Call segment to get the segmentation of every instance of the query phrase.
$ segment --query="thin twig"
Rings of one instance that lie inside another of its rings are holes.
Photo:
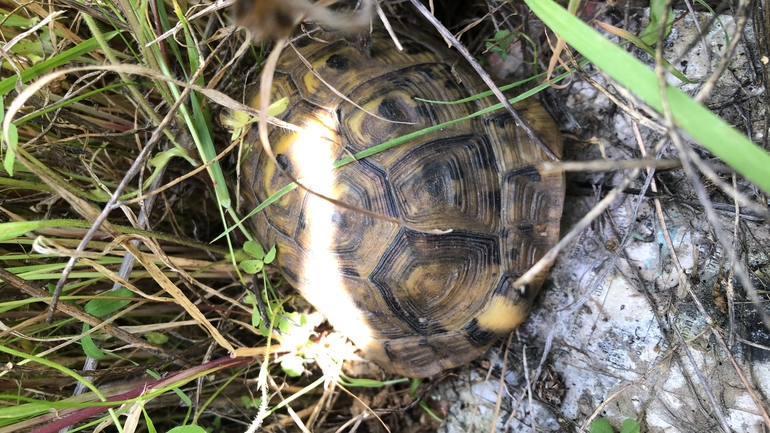
[[[502,366],[499,380],[498,395],[495,406],[494,413],[492,419],[493,421],[490,426],[490,433],[495,433],[495,431],[503,398],[505,385],[506,383],[505,379],[508,362],[508,354],[512,339],[514,333],[512,331],[509,335],[503,350],[504,355],[503,356]]]
[[[663,65],[663,48],[664,29],[660,29],[659,34],[659,39],[656,50],[656,71],[660,91],[665,125],[668,130],[669,137],[682,156],[683,167],[686,174],[691,180],[698,196],[705,208],[707,217],[720,242],[727,253],[740,278],[742,265],[737,255],[720,224],[712,207],[706,191],[693,169],[691,163],[686,156],[685,147],[674,124],[673,117],[666,95],[667,84],[666,79],[667,73]],[[725,432],[731,431],[719,404],[714,396],[708,383],[702,375],[677,327],[672,322],[672,326],[680,340],[691,364],[705,390],[713,411]],[[711,328],[713,334],[739,375],[743,378],[742,371],[738,367],[721,336],[715,329]],[[753,391],[746,380],[747,389],[764,420],[768,428],[770,428],[770,417]],[[689,293],[699,311],[707,322],[713,322],[691,287],[688,288]],[[756,292],[750,280],[746,274],[746,282],[742,281],[749,293]],[[662,22],[666,22],[667,8],[662,18]],[[757,301],[758,306],[762,305]]]
[[[715,414],[718,421],[719,421],[724,432],[728,433],[732,432],[725,418],[720,405],[713,393],[709,384],[703,375],[699,367],[679,329],[675,322],[675,318],[669,316],[670,327],[673,329],[676,336],[690,363],[690,365],[702,385],[708,399],[711,407]]]
[[[526,393],[530,410],[530,427],[533,433],[537,433],[536,423],[535,418],[535,412],[533,398],[532,382],[530,377],[529,370],[526,353],[527,346],[523,344],[522,351],[522,360],[525,376],[526,389]]]
[[[710,76],[696,96],[693,98],[697,102],[703,102],[711,93],[717,82],[723,73],[734,59],[733,55],[737,47],[741,40],[742,33],[750,15],[748,10],[752,2],[748,0],[739,0],[739,6],[738,10],[735,14],[736,19],[735,24],[736,28],[730,43],[721,55],[721,59],[715,70]],[[659,48],[662,44],[658,43]]]

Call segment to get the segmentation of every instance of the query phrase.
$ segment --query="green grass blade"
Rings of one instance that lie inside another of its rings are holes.
[[[8,355],[39,363],[53,369],[57,370],[82,383],[98,397],[102,401],[106,400],[102,393],[93,385],[87,380],[73,370],[67,368],[47,359],[15,350],[8,347],[0,346],[0,352],[4,352]]]
[[[143,83],[135,82],[129,82],[125,83],[118,83],[101,87],[86,93],[62,100],[43,109],[34,112],[14,122],[18,125],[44,115],[66,106],[82,100],[90,98],[95,95],[102,93],[111,91],[118,88],[134,85],[140,85]]]
[[[72,48],[58,55],[40,63],[26,70],[22,71],[21,76],[23,82],[27,82],[43,74],[78,58],[93,50],[99,48],[99,44],[96,38],[91,38]],[[17,80],[17,76],[15,75],[0,81],[0,96],[5,95],[13,89]],[[114,31],[103,34],[103,39],[108,40],[117,35],[120,31]]]
[[[662,113],[661,93],[655,73],[637,59],[631,56],[554,2],[543,0],[524,0],[527,4],[540,19],[564,40],[614,79],[637,95],[656,111]],[[676,124],[694,139],[764,191],[770,194],[770,178],[767,174],[770,164],[770,155],[720,118],[676,88],[668,85],[665,93]]]
[[[618,28],[604,23],[596,23],[607,31],[632,43],[644,51],[650,56],[654,58],[655,56],[655,49],[644,40],[623,29]],[[675,68],[665,59],[663,59],[663,65],[668,71],[682,82],[690,84],[697,84],[698,81],[689,79],[683,74]]]

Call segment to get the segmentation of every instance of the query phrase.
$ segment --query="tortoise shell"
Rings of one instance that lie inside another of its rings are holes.
[[[295,47],[313,67],[313,73],[290,47],[281,55],[274,77],[272,101],[288,97],[288,108],[278,117],[301,128],[299,132],[273,127],[268,135],[279,165],[314,191],[368,211],[405,222],[398,224],[340,207],[298,188],[280,197],[249,221],[259,241],[267,247],[277,245],[276,264],[288,281],[339,330],[386,371],[412,377],[425,377],[473,360],[501,336],[507,335],[524,320],[545,276],[545,271],[521,291],[511,284],[557,242],[564,195],[563,175],[538,171],[537,163],[549,159],[504,110],[462,121],[335,169],[333,163],[379,144],[434,125],[464,117],[498,102],[489,98],[449,105],[416,100],[454,101],[488,90],[472,69],[442,42],[417,31],[396,30],[404,51],[399,51],[383,29],[372,32],[370,49],[362,52],[335,34],[319,33],[294,40]],[[250,210],[290,183],[263,151],[254,133],[255,141],[242,166],[242,197]],[[561,137],[557,126],[538,102],[531,99],[514,106],[557,156],[562,154]],[[259,107],[259,97],[253,95],[250,105]],[[444,234],[425,233],[435,229],[452,231]]]

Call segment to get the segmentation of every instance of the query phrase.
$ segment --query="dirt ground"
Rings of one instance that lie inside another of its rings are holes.
[[[488,431],[532,431],[533,422],[539,431],[579,431],[595,418],[607,418],[617,431],[625,419],[636,419],[644,432],[767,431],[766,411],[770,389],[770,334],[761,317],[768,312],[767,303],[751,303],[752,292],[764,301],[770,281],[770,227],[762,216],[746,209],[736,218],[734,202],[706,179],[719,230],[715,230],[689,179],[681,169],[658,170],[655,177],[657,193],[645,188],[644,171],[558,257],[551,273],[551,286],[546,288],[530,318],[504,349],[508,351],[505,377],[509,393],[498,393],[503,350],[495,350],[489,359],[498,369],[490,376],[472,369],[440,387],[439,399],[458,411],[451,411],[439,432]],[[635,125],[630,117],[588,81],[579,78],[566,89],[551,92],[548,100],[567,135],[567,161],[628,160],[640,157],[639,145],[654,146],[662,137],[659,129]],[[749,24],[727,72],[718,82],[706,105],[760,144],[767,140],[767,107],[761,58],[767,54],[755,36],[756,23]],[[716,23],[708,12],[696,12],[703,38],[686,10],[674,9],[678,20],[665,44],[665,57],[692,80],[705,80],[719,60],[726,33],[735,34],[735,19],[726,13]],[[570,172],[562,233],[567,233],[626,175],[628,171]],[[725,248],[734,250],[754,287],[743,286]],[[589,69],[587,75],[611,94],[618,94],[602,73]],[[737,190],[747,198],[766,200],[750,185],[737,180]],[[685,84],[673,78],[669,82],[694,95],[700,84]],[[679,156],[670,144],[661,149],[662,160]],[[525,377],[541,379],[529,390],[535,397],[530,401]],[[717,172],[724,182],[733,184],[729,169]],[[696,154],[709,161],[709,152],[695,145]],[[648,55],[640,56],[652,65]],[[644,19],[634,25],[645,26]]]

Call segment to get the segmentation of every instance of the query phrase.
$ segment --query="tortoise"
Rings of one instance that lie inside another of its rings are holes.
[[[275,263],[287,281],[362,351],[364,356],[389,372],[411,377],[427,377],[475,359],[500,337],[510,333],[525,319],[548,270],[541,273],[523,289],[514,288],[513,282],[558,241],[564,194],[564,179],[560,173],[542,173],[537,164],[549,158],[503,109],[414,137],[399,145],[333,169],[332,164],[391,139],[472,114],[497,102],[492,97],[450,105],[416,100],[454,101],[488,90],[468,64],[439,40],[414,29],[395,29],[404,51],[399,51],[384,30],[375,28],[367,44],[352,45],[341,35],[323,32],[301,36],[279,57],[270,101],[288,98],[288,108],[278,117],[302,130],[270,128],[269,140],[279,166],[311,190],[372,213],[340,207],[301,188],[292,189],[249,220],[261,245],[278,247]],[[253,133],[254,144],[242,163],[241,194],[247,209],[252,209],[292,182],[272,163]],[[562,156],[560,131],[542,106],[530,98],[514,107],[555,155]],[[250,106],[259,107],[258,90],[251,90]],[[299,52],[313,66],[314,74],[295,53]]]

